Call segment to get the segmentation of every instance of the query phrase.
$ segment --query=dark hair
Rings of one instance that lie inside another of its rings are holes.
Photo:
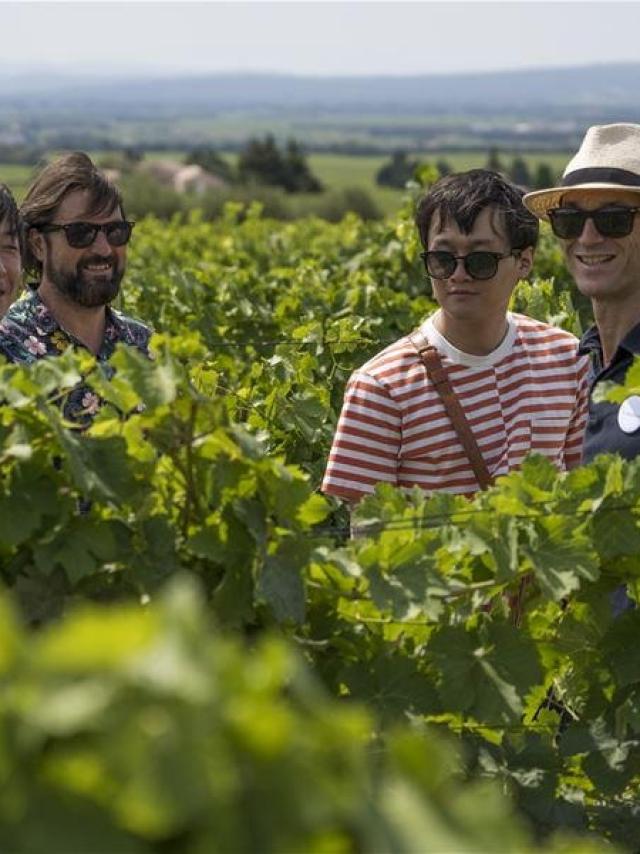
[[[16,236],[18,240],[21,255],[24,256],[25,245],[23,221],[14,198],[9,188],[4,184],[0,184],[0,222],[7,221],[9,228],[11,234]]]
[[[112,212],[119,206],[124,217],[123,203],[120,192],[95,165],[84,152],[74,152],[62,156],[45,166],[37,175],[28,190],[20,208],[26,229],[50,223],[54,220],[58,208],[67,195],[75,191],[89,191],[89,206],[86,212],[87,216]],[[29,273],[40,274],[42,266],[27,244],[25,255],[25,267]]]
[[[538,219],[526,209],[522,202],[524,191],[495,172],[483,169],[474,169],[466,172],[450,174],[438,180],[420,200],[417,207],[415,220],[423,247],[427,248],[430,228],[434,215],[438,214],[441,224],[453,219],[463,233],[469,234],[480,212],[486,208],[494,208],[499,214],[503,222],[510,249],[522,249],[536,246],[539,233]]]

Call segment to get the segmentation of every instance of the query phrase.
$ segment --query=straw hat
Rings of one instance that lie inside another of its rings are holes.
[[[593,126],[588,129],[580,148],[565,170],[559,186],[526,194],[523,199],[525,206],[539,218],[548,219],[548,211],[559,205],[562,195],[568,190],[582,189],[586,190],[615,189],[635,192],[640,195],[640,124],[620,124]]]

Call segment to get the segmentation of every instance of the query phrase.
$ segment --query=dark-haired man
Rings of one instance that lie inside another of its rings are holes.
[[[46,356],[56,356],[71,346],[88,349],[104,364],[118,343],[134,346],[146,354],[151,331],[145,325],[111,308],[109,304],[118,294],[126,265],[126,250],[134,224],[126,220],[120,192],[95,166],[87,154],[76,152],[61,157],[45,167],[30,186],[21,207],[26,233],[25,265],[27,272],[38,276],[27,296],[14,304],[0,323],[0,353],[12,362],[29,363]],[[85,387],[78,387],[68,398],[64,413],[75,420],[85,420],[95,412],[99,400]]]
[[[482,169],[443,177],[425,194],[418,207],[416,221],[424,250],[422,256],[440,308],[413,333],[388,347],[351,375],[323,483],[323,490],[353,503],[374,490],[377,482],[471,495],[484,485],[479,468],[491,479],[517,468],[530,451],[544,454],[563,470],[580,462],[587,398],[587,359],[577,357],[578,340],[568,333],[524,316],[508,313],[508,303],[517,281],[531,272],[539,224],[522,204],[522,192],[499,175]],[[472,443],[461,435],[459,410]],[[436,360],[436,369],[425,360],[427,350]],[[469,444],[474,445],[480,460],[474,460]]]
[[[22,274],[23,231],[21,220],[15,201],[8,187],[0,183],[0,317],[5,314],[9,307],[15,301],[21,286]]]

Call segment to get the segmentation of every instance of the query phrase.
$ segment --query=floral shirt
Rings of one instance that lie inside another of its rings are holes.
[[[29,364],[48,356],[60,356],[69,346],[87,348],[83,344],[62,328],[34,290],[25,297],[14,303],[0,322],[0,354],[12,363]],[[149,357],[148,343],[151,333],[151,328],[108,306],[104,337],[100,350],[96,357],[107,377],[113,376],[113,368],[107,364],[118,343],[134,346]],[[68,419],[86,426],[100,406],[100,399],[87,384],[80,384],[70,391],[64,405],[64,414]]]

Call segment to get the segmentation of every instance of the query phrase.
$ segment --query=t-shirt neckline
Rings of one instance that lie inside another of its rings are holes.
[[[506,316],[507,324],[507,332],[498,347],[488,354],[483,356],[466,353],[453,345],[435,328],[434,319],[438,316],[440,309],[426,320],[420,327],[420,331],[432,346],[436,347],[440,353],[454,363],[470,367],[488,367],[496,365],[509,355],[513,347],[517,333],[517,328],[515,320],[509,311]]]

